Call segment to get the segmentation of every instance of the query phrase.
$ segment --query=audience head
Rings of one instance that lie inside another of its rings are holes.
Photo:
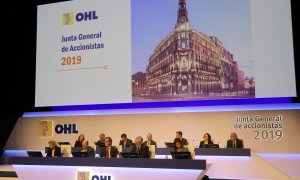
[[[57,145],[56,141],[54,140],[50,140],[48,143],[49,147],[52,149],[54,149]]]
[[[104,133],[100,133],[99,138],[102,142],[103,141],[105,140],[105,134]]]
[[[179,138],[175,138],[174,141],[174,150],[176,151],[178,149],[182,149],[183,147],[183,145],[180,139]]]
[[[136,146],[140,146],[142,144],[143,140],[144,139],[140,136],[138,136],[135,138],[135,142]]]
[[[152,140],[152,135],[153,134],[149,133],[147,135],[147,140],[150,141]]]
[[[85,140],[84,134],[80,134],[78,138],[78,141],[83,142],[81,141]]]
[[[231,133],[230,137],[231,141],[235,141],[237,138],[237,134],[233,132],[234,133]]]
[[[127,140],[127,136],[124,132],[121,136],[121,138],[124,142],[125,141]]]
[[[182,132],[181,131],[177,131],[176,134],[176,138],[180,138],[181,140],[182,136]]]
[[[88,143],[88,139],[87,141],[86,139],[82,141],[82,149],[87,149],[89,141]]]
[[[205,133],[203,137],[204,141],[206,141],[210,142],[211,140],[211,135],[209,133]]]
[[[105,141],[105,146],[108,147],[112,145],[112,141],[111,137],[106,137],[104,143]]]

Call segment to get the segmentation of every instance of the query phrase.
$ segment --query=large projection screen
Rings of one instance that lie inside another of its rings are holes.
[[[295,73],[290,1],[274,0],[247,0],[243,1],[229,0],[225,1],[209,0],[151,0],[147,1],[133,0],[94,0],[84,1],[79,0],[43,5],[38,5],[37,32],[36,72],[36,84],[35,107],[52,106],[144,102],[244,98],[296,97]]]

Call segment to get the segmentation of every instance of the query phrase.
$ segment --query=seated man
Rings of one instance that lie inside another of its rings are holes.
[[[86,152],[87,153],[86,157],[95,157],[95,150],[90,146],[88,146],[88,142],[89,144],[88,139],[87,141],[86,139],[82,141],[82,148],[81,152]]]
[[[230,139],[227,141],[227,148],[243,148],[243,141],[237,138],[237,134],[235,133],[231,133]]]
[[[104,147],[103,151],[100,152],[100,157],[109,158],[116,158],[119,153],[117,148],[114,146],[112,146],[112,139],[110,137],[106,137],[105,140],[105,149]]]
[[[100,147],[104,147],[105,145],[105,134],[104,133],[100,133],[99,138],[99,139],[96,143],[97,146]]]
[[[150,158],[150,156],[149,147],[146,145],[141,144],[143,143],[143,138],[140,136],[138,136],[138,138],[137,136],[135,140],[135,144],[136,145],[132,146],[131,151],[131,153],[137,153],[138,158]]]
[[[121,136],[121,141],[120,139],[119,145],[123,147],[123,148],[126,147],[131,147],[132,143],[132,140],[127,138],[127,136],[124,132]]]
[[[188,143],[187,139],[183,138],[182,135],[183,135],[182,131],[177,131],[176,134],[176,138],[179,138],[181,141],[183,145],[188,145]]]
[[[61,148],[57,146],[57,145],[56,141],[52,140],[51,140],[48,142],[49,148],[46,156],[49,157],[61,157]]]
[[[153,142],[152,135],[153,134],[149,133],[147,135],[147,141],[143,142],[143,145],[147,145],[147,146],[151,145],[155,145],[156,148],[157,146],[157,144],[154,140]]]

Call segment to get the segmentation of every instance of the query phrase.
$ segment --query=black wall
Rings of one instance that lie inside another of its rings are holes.
[[[36,47],[36,30],[37,8],[37,4],[44,4],[52,2],[58,2],[60,1],[40,0],[32,0],[30,1],[14,1],[2,2],[1,9],[1,20],[4,25],[0,25],[1,33],[4,29],[4,35],[0,38],[1,46],[1,61],[1,82],[1,96],[0,103],[1,107],[0,112],[0,154],[1,156],[3,147],[18,118],[23,115],[24,112],[41,111],[51,111],[52,108],[34,108],[35,86],[35,69]]]
[[[35,80],[35,68],[36,46],[36,10],[38,4],[44,4],[52,2],[58,2],[60,1],[39,0],[30,1],[14,1],[2,2],[1,9],[1,25],[1,31],[4,30],[4,35],[0,37],[1,47],[1,56],[0,60],[1,68],[1,82],[0,119],[0,156],[2,153],[2,149],[16,121],[24,112],[41,111],[51,111],[51,108],[34,108]],[[299,61],[299,26],[299,17],[297,16],[299,8],[296,9],[296,0],[291,0],[292,6],[293,28],[296,72],[300,70],[298,59]],[[300,96],[300,79],[297,77],[297,92]],[[293,98],[293,102],[300,102],[298,98]]]

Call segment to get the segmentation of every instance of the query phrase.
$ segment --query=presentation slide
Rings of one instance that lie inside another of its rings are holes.
[[[36,74],[36,88],[35,107],[50,106],[144,102],[244,98],[287,97],[296,97],[296,92],[294,58],[290,2],[278,0],[249,0],[241,1],[229,0],[222,2],[215,0],[151,0],[147,1],[133,0],[78,0],[38,6],[37,31]]]

